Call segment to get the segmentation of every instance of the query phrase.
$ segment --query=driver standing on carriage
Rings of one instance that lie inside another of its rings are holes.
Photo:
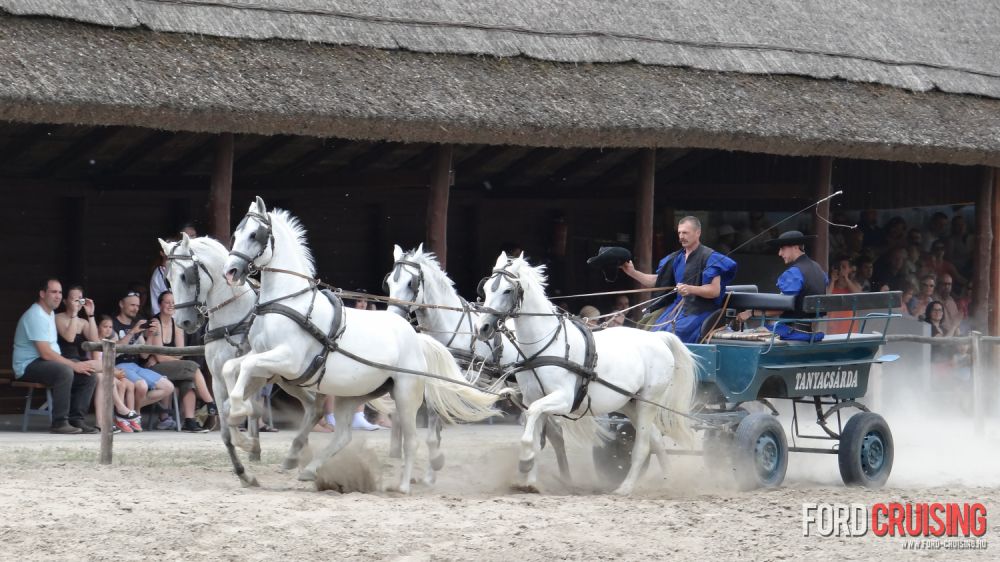
[[[668,255],[661,260],[655,274],[648,274],[636,270],[632,262],[628,261],[621,266],[622,270],[644,287],[667,287],[676,286],[676,292],[667,293],[648,308],[655,311],[666,304],[665,310],[655,316],[655,320],[649,328],[653,331],[667,330],[675,333],[684,343],[698,343],[705,320],[721,306],[726,286],[735,276],[738,267],[734,260],[700,243],[701,223],[696,217],[686,216],[679,221],[677,229],[679,241],[682,249]]]

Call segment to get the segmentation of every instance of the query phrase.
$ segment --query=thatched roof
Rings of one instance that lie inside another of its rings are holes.
[[[867,3],[751,2],[631,3],[627,6],[578,0],[569,8],[539,1],[335,2],[301,0],[242,2],[215,0],[50,1],[0,0],[0,11],[65,19],[0,16],[0,120],[125,125],[205,132],[283,133],[401,141],[512,144],[532,146],[701,147],[800,155],[813,154],[912,161],[1000,165],[1000,100],[1000,76],[996,68],[998,7],[983,0],[948,9],[935,3],[882,2],[869,9]]]

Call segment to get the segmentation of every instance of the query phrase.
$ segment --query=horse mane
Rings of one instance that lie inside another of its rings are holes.
[[[511,263],[507,270],[517,274],[523,284],[524,283],[536,285],[544,296],[547,285],[546,266],[544,265],[533,266],[521,257],[511,258]]]
[[[296,236],[296,240],[306,262],[308,271],[303,273],[309,276],[315,276],[315,266],[312,254],[306,239],[306,230],[299,220],[295,217],[287,210],[275,208],[268,213],[272,219],[272,223],[276,220],[284,225]]]
[[[414,249],[406,253],[404,256],[422,265],[427,267],[426,275],[436,282],[451,287],[454,285],[454,281],[443,271],[438,260],[433,252],[421,251]]]

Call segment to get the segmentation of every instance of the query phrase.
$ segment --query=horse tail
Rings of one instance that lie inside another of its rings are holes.
[[[664,331],[656,332],[670,349],[674,359],[674,372],[670,383],[659,401],[673,411],[659,408],[655,423],[663,433],[673,438],[679,445],[691,447],[695,441],[695,436],[688,419],[674,412],[689,413],[694,402],[697,382],[695,371],[697,359],[675,334]]]
[[[425,377],[425,399],[429,407],[439,414],[442,420],[448,423],[459,421],[478,421],[503,414],[493,406],[502,396],[491,395],[472,388],[435,378]],[[428,372],[461,383],[467,383],[461,371],[446,347],[426,334],[417,334],[427,366]]]

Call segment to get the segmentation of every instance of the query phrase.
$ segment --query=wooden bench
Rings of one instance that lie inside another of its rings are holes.
[[[52,419],[52,411],[53,398],[51,388],[47,385],[40,383],[21,381],[14,379],[11,383],[11,387],[27,389],[25,397],[25,407],[22,422],[22,432],[27,432],[29,416],[34,415],[43,415],[47,417],[51,427]],[[38,408],[32,408],[32,402],[35,390],[45,390],[46,401]]]

